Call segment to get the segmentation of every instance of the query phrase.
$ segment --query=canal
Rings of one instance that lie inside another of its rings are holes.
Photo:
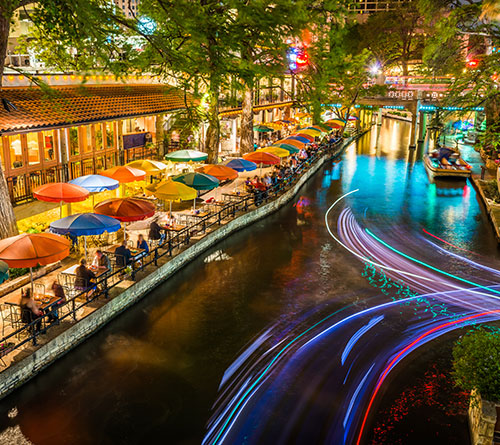
[[[369,262],[378,255],[399,270],[404,266],[378,241],[377,250],[355,256],[352,252],[367,252],[375,243],[360,226],[392,248],[458,276],[470,274],[471,265],[462,258],[498,269],[497,243],[471,183],[461,182],[430,183],[421,160],[422,153],[408,152],[409,123],[385,119],[381,128],[374,129],[347,150],[340,163],[327,163],[288,206],[215,246],[72,352],[0,402],[0,443],[11,443],[19,436],[35,444],[238,443],[355,443],[364,419],[366,424],[361,443],[468,443],[465,396],[449,381],[451,348],[461,330],[451,330],[416,347],[390,370],[370,408],[370,398],[387,363],[416,335],[434,322],[464,312],[467,305],[455,294],[451,300],[432,300],[446,283],[429,279],[413,265],[404,264],[414,275],[383,274]],[[415,306],[399,302],[400,296],[430,293],[435,296]],[[472,149],[463,148],[464,157],[478,169],[479,158]],[[492,272],[482,270],[474,275],[482,283],[493,283]],[[356,189],[334,207],[330,208],[340,197]]]

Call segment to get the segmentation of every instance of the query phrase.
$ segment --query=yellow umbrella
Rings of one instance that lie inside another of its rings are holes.
[[[313,129],[303,129],[305,130],[300,130],[300,133],[303,134],[309,135],[315,137],[321,135],[321,131]]]
[[[290,152],[285,149],[277,147],[265,147],[257,150],[255,151],[260,152],[264,152],[268,153],[273,154],[281,158],[287,157],[290,156]]]
[[[326,122],[328,124],[337,124],[341,126],[342,128],[345,124],[345,121],[344,121],[340,119],[331,119]]]
[[[172,201],[177,200],[187,200],[196,199],[198,194],[197,190],[182,183],[168,179],[170,180],[163,181],[157,184],[152,184],[145,188],[150,192],[151,192],[158,198],[164,200],[168,200],[170,203],[170,215],[171,213]]]
[[[159,174],[166,170],[168,167],[167,165],[161,162],[153,160],[137,160],[125,164],[130,167],[136,168],[142,170],[146,172],[146,174],[151,175]]]

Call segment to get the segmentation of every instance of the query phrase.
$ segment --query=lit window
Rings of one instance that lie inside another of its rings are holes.
[[[22,148],[21,143],[21,135],[13,135],[8,138],[10,158],[11,162],[11,168],[18,168],[23,166]]]
[[[28,159],[29,165],[36,164],[40,163],[40,155],[39,138],[38,140],[39,133],[28,133],[27,136]]]
[[[69,142],[70,154],[73,155],[79,155],[79,143],[78,132],[78,128],[74,127],[73,127],[69,129]]]
[[[43,140],[43,146],[44,160],[47,161],[51,161],[55,160],[55,144],[54,131],[52,130],[50,131],[44,131],[42,132]]]

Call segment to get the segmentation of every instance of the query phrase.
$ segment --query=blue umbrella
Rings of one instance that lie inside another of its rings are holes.
[[[95,235],[99,235],[105,232],[115,232],[121,228],[121,223],[117,219],[101,214],[86,213],[82,214],[76,214],[58,220],[50,224],[50,230],[54,233],[62,235],[82,236]],[[86,242],[86,237],[85,240],[85,256],[87,255]]]
[[[297,140],[297,141],[308,144],[310,143],[310,140],[304,137],[298,136],[290,136],[286,138],[288,139]]]
[[[253,162],[246,160],[242,158],[236,158],[226,163],[226,166],[231,168],[239,172],[248,171],[252,171],[256,169],[257,169],[257,164]]]
[[[86,175],[73,179],[68,183],[79,185],[87,190],[92,193],[99,192],[116,189],[120,186],[118,181],[108,177],[100,175]]]

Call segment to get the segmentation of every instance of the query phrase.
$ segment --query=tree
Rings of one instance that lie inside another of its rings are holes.
[[[233,22],[230,27],[230,33],[237,43],[236,59],[238,74],[242,82],[243,97],[241,123],[240,151],[244,153],[253,151],[253,91],[260,80],[266,77],[282,77],[287,69],[287,61],[286,54],[289,46],[286,40],[299,34],[308,21],[306,2],[293,0],[277,0],[271,3],[263,1],[229,0],[232,8],[235,12]]]
[[[7,52],[9,33],[10,35],[10,26],[16,10],[31,3],[29,0],[4,0],[0,5],[0,92],[1,90]],[[8,188],[2,167],[0,164],[0,212],[4,218],[0,218],[0,238],[5,238],[17,234],[18,230]],[[9,105],[4,103],[2,105],[9,110]]]
[[[390,10],[371,14],[366,21],[353,27],[349,38],[352,47],[357,54],[367,49],[371,52],[382,69],[387,68],[399,67],[402,71],[403,76],[408,76],[408,66],[410,61],[421,59],[424,46],[424,33],[422,28],[423,22],[422,17],[414,2],[393,2]]]
[[[500,334],[497,328],[488,328],[484,327],[471,330],[457,342],[453,350],[453,376],[456,384],[463,389],[468,391],[477,390],[482,397],[493,402],[500,402]]]

